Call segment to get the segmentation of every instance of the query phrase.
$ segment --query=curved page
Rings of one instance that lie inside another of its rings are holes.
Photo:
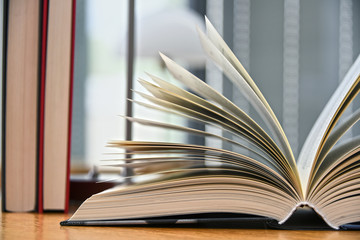
[[[338,120],[342,112],[349,102],[356,94],[359,90],[360,72],[360,55],[354,63],[339,86],[326,105],[309,134],[300,153],[298,161],[298,167],[303,189],[307,191],[310,175],[313,170],[316,161],[327,137],[328,137],[330,131]]]

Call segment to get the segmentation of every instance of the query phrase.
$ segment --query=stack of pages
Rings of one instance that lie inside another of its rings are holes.
[[[157,178],[127,186],[119,186],[94,195],[85,201],[70,219],[61,224],[66,225],[134,224],[158,222],[196,222],[199,214],[214,213],[206,216],[208,220],[220,213],[229,214],[248,214],[265,217],[276,221],[281,224],[287,221],[298,208],[311,207],[331,228],[338,229],[346,224],[360,221],[360,138],[355,137],[338,144],[339,138],[360,119],[360,109],[356,110],[348,117],[339,123],[340,117],[360,90],[360,58],[358,57],[318,118],[307,138],[296,162],[288,141],[281,126],[274,113],[255,83],[212,25],[206,20],[207,33],[199,32],[200,39],[204,50],[248,100],[261,117],[269,131],[267,132],[246,113],[218,92],[167,57],[161,54],[168,70],[185,87],[182,88],[149,74],[155,84],[143,80],[139,81],[151,94],[139,93],[147,101],[134,103],[150,108],[186,117],[205,124],[214,126],[244,140],[245,144],[226,137],[191,128],[154,121],[127,117],[130,121],[149,126],[176,130],[222,140],[245,150],[246,154],[219,148],[181,143],[138,141],[111,141],[109,147],[124,149],[133,156],[124,163],[124,158],[116,165],[122,167],[142,168],[172,162],[167,169],[156,170]]]

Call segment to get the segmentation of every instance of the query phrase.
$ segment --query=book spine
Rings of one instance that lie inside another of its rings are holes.
[[[76,13],[76,0],[72,0],[72,19],[71,40],[71,50],[70,71],[70,85],[69,92],[70,90],[69,97],[70,97],[69,102],[69,117],[68,122],[69,120],[68,127],[68,148],[67,157],[66,190],[66,197],[65,206],[64,210],[67,214],[69,210],[70,190],[70,171],[71,163],[70,165],[71,153],[71,144],[72,120],[73,98],[73,93],[74,71],[74,63],[75,45]]]
[[[301,207],[307,206],[313,209],[324,221],[327,224],[332,228],[336,230],[340,229],[339,228],[339,226],[336,226],[331,223],[326,217],[316,206],[311,203],[307,201],[302,201],[304,202],[300,202],[297,204],[295,206],[284,219],[281,220],[277,223],[280,225],[286,222],[300,206]]]
[[[5,175],[6,163],[5,159],[6,155],[5,148],[6,140],[5,142],[6,130],[6,114],[6,76],[7,60],[6,62],[7,56],[7,46],[8,24],[8,0],[4,0],[3,3],[3,34],[2,39],[3,37],[2,49],[3,53],[2,58],[2,142],[1,146],[2,150],[1,155],[2,159],[1,164],[2,164],[1,168],[2,174],[1,172],[1,176],[2,206],[2,211],[6,211],[6,205],[5,196],[6,192]]]
[[[41,5],[42,18],[41,23],[41,33],[40,40],[41,38],[40,55],[41,59],[40,60],[40,86],[39,93],[40,91],[39,98],[39,120],[38,135],[39,133],[38,142],[38,156],[39,154],[38,161],[38,212],[41,213],[43,212],[43,172],[44,156],[43,158],[44,150],[44,117],[45,101],[46,65],[47,34],[48,12],[48,0],[43,0]]]

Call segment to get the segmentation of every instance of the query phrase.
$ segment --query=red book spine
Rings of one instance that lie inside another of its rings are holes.
[[[38,212],[41,213],[43,212],[43,171],[44,159],[43,155],[44,151],[44,119],[45,99],[46,65],[46,60],[47,38],[47,34],[48,12],[48,0],[43,0],[42,11],[41,37],[41,53],[40,86],[40,93],[39,116],[39,147],[38,152],[39,150],[38,169]]]
[[[71,47],[70,74],[70,86],[69,90],[70,92],[69,97],[70,95],[69,104],[69,115],[68,142],[67,163],[66,191],[65,212],[67,213],[69,210],[70,187],[70,170],[71,148],[71,143],[72,121],[72,116],[73,96],[73,92],[74,70],[74,63],[75,41],[75,37],[76,15],[76,0],[73,0],[72,9],[72,20]]]

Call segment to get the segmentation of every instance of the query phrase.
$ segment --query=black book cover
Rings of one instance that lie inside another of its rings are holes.
[[[310,208],[298,208],[288,220],[284,224],[280,224],[275,220],[270,218],[245,214],[221,213],[209,213],[201,214],[181,215],[161,217],[134,219],[104,220],[80,221],[70,221],[68,220],[60,222],[60,226],[122,226],[173,227],[212,228],[227,228],[250,229],[272,229],[295,230],[332,230],[314,210]],[[347,224],[340,227],[340,230],[360,230],[360,223],[355,223],[351,224]]]

